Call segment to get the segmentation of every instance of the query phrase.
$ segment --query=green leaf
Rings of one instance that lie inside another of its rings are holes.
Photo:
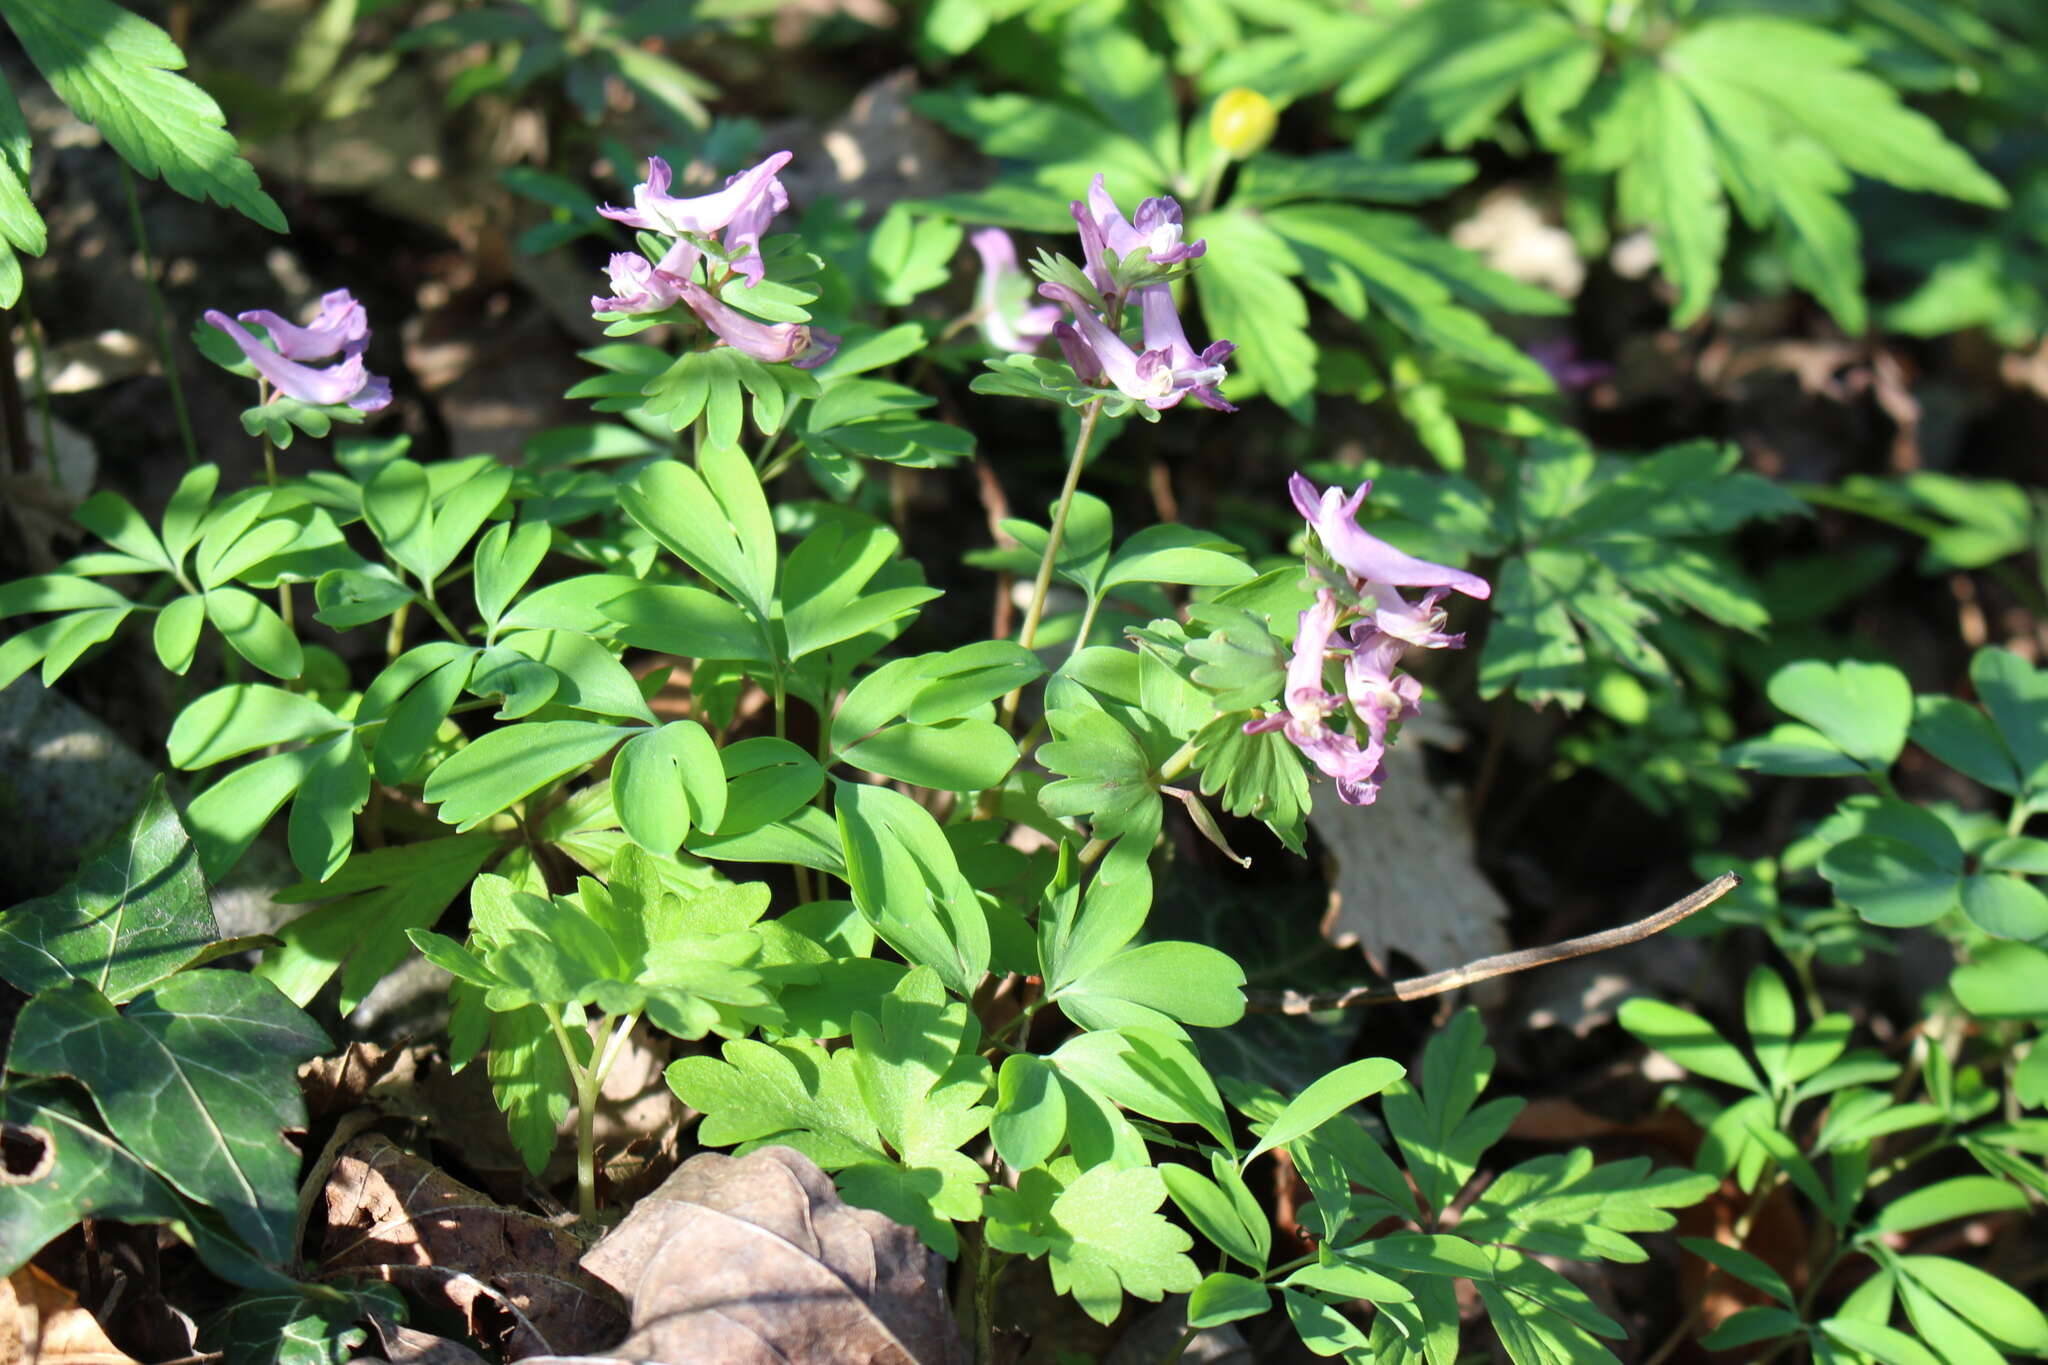
[[[742,1038],[724,1043],[721,1060],[708,1056],[684,1057],[672,1063],[665,1074],[669,1085],[683,1102],[704,1113],[697,1140],[708,1146],[777,1143],[792,1146],[828,1170],[868,1162],[888,1162],[854,1074],[854,1055],[849,1049],[830,1053],[818,1046],[792,1041],[774,1046]]]
[[[137,813],[65,888],[50,895],[24,902],[0,914],[0,976],[31,996],[72,979],[87,981],[117,1006],[205,956],[220,937],[193,845],[158,776]]]
[[[291,1261],[299,1157],[281,1133],[305,1128],[307,1119],[296,1079],[296,1066],[332,1046],[324,1032],[269,984],[237,971],[195,970],[173,976],[140,995],[120,1014],[90,983],[75,981],[44,991],[24,1006],[16,1024],[8,1066],[23,1075],[74,1077],[87,1088],[115,1137],[189,1196],[218,1211],[232,1229],[273,1265]]]
[[[338,970],[342,973],[340,1008],[348,1013],[408,955],[407,931],[435,923],[500,847],[488,833],[470,833],[358,852],[326,882],[308,881],[287,888],[276,897],[285,904],[324,901],[276,930],[279,946],[266,952],[256,971],[298,1005],[306,1006]]]
[[[1164,1021],[1207,1027],[1226,1027],[1244,1017],[1244,969],[1231,956],[1207,945],[1171,940],[1138,945],[1120,952],[1064,981],[1046,997],[1060,1001],[1063,1012],[1084,1028],[1114,1029],[1129,1025],[1165,1026],[1170,1032],[1179,1032]]]
[[[252,665],[277,678],[298,679],[304,668],[303,650],[296,636],[273,608],[246,590],[234,587],[215,587],[204,594],[204,614],[233,649]]]
[[[1950,1258],[1921,1255],[1898,1256],[1896,1263],[1899,1273],[1944,1302],[1951,1310],[2006,1351],[2037,1356],[2048,1350],[2048,1315],[2017,1288],[1978,1268]]]
[[[1753,1050],[1773,1093],[1782,1093],[1787,1084],[1791,1049],[1796,1028],[1796,1014],[1791,994],[1782,977],[1768,967],[1759,966],[1751,973],[1746,987],[1744,1019]]]
[[[1759,1305],[1737,1311],[1699,1339],[1703,1348],[1712,1351],[1725,1351],[1797,1333],[1805,1326],[1799,1314],[1788,1309]]]
[[[1004,728],[988,720],[963,718],[932,725],[905,723],[887,726],[839,753],[839,759],[884,776],[936,790],[967,792],[998,786],[1016,765],[1018,754],[1016,744]]]
[[[185,707],[174,722],[166,745],[173,765],[188,770],[203,768],[270,745],[329,736],[348,728],[348,723],[311,697],[264,684],[231,684],[205,694]]]
[[[1124,1107],[1165,1122],[1199,1125],[1222,1145],[1235,1149],[1226,1114],[1214,1083],[1187,1041],[1160,1030],[1134,1026],[1122,1029],[1086,1032],[1068,1040],[1048,1058],[1062,1075]]]
[[[1779,1272],[1759,1257],[1740,1248],[1707,1238],[1686,1237],[1678,1239],[1684,1247],[1740,1281],[1769,1295],[1789,1308],[1797,1302],[1790,1287]]]
[[[739,606],[706,590],[689,586],[639,585],[603,604],[603,614],[618,624],[617,639],[625,644],[694,659],[725,659],[768,663],[768,649],[761,630]]]
[[[595,714],[653,723],[654,717],[631,672],[603,645],[586,634],[571,630],[522,630],[505,634],[499,646],[545,665],[557,675],[557,685],[551,700],[556,704]]]
[[[1882,1365],[1943,1365],[1943,1359],[1908,1334],[1879,1322],[1859,1320],[1845,1316],[1836,1316],[1817,1323],[1823,1335],[1847,1348],[1876,1360]]]
[[[291,1281],[264,1264],[185,1201],[161,1177],[88,1118],[69,1084],[16,1080],[0,1091],[0,1121],[7,1133],[10,1158],[23,1159],[23,1168],[9,1167],[8,1197],[0,1202],[0,1272],[11,1274],[52,1240],[87,1217],[132,1224],[164,1224],[196,1249],[208,1268],[230,1282],[253,1287],[281,1287]]]
[[[1867,834],[1836,844],[1822,857],[1819,869],[1838,897],[1868,921],[1890,927],[1910,927],[1931,923],[1957,906],[1961,868],[1961,851],[1931,850],[1926,845],[1885,834]]]
[[[1055,738],[1037,751],[1036,760],[1061,778],[1040,788],[1039,805],[1053,817],[1086,817],[1095,837],[1107,839],[1159,824],[1160,799],[1152,778],[1153,764],[1142,743],[1111,715],[1094,705],[1075,705],[1051,708],[1045,716]]]
[[[2017,1210],[2027,1208],[2026,1192],[2004,1181],[1988,1176],[1957,1176],[1920,1189],[1886,1204],[1871,1222],[1864,1236],[1871,1237],[1881,1233],[1908,1232],[1939,1223],[1990,1212]]]
[[[1192,1328],[1209,1328],[1263,1314],[1271,1308],[1271,1291],[1261,1282],[1227,1272],[1215,1272],[1204,1278],[1190,1294],[1187,1309],[1188,1326]]]
[[[965,1003],[949,1000],[936,974],[924,967],[907,973],[881,1004],[878,1018],[860,1013],[853,1018],[854,1076],[875,1127],[914,1181],[918,1197],[872,1206],[916,1227],[928,1246],[946,1256],[958,1256],[958,1240],[950,1222],[978,1219],[987,1171],[959,1149],[988,1127],[992,1110],[979,1103],[990,1087],[990,1068],[976,1053],[981,1034]],[[842,1175],[842,1186],[851,1202],[864,1203],[858,1167]]]
[[[605,755],[631,732],[618,726],[583,721],[554,721],[510,725],[479,737],[441,763],[428,779],[421,795],[428,803],[439,805],[438,818],[462,831],[468,830],[541,787],[573,773]]]
[[[998,1077],[998,1096],[990,1126],[996,1150],[1006,1165],[1019,1172],[1043,1165],[1056,1151],[1067,1132],[1067,1106],[1055,1069],[1038,1055],[1015,1052],[1005,1059]]]
[[[1711,302],[1718,285],[1728,226],[1728,211],[1717,173],[1707,126],[1698,107],[1678,81],[1643,63],[1624,68],[1623,80],[1637,83],[1641,92],[1632,109],[1641,118],[1636,151],[1621,166],[1617,184],[1618,209],[1623,223],[1650,228],[1663,268],[1680,292],[1672,321],[1683,327],[1699,317]]]
[[[743,834],[798,814],[823,785],[824,771],[806,751],[787,741],[766,735],[726,745],[720,752],[727,783],[725,816],[712,833],[724,838]]]
[[[1460,1235],[1477,1242],[1509,1243],[1533,1254],[1639,1263],[1648,1257],[1626,1234],[1667,1231],[1677,1220],[1666,1210],[1698,1203],[1719,1187],[1719,1177],[1682,1167],[1652,1171],[1647,1157],[1595,1165],[1591,1152],[1583,1149],[1536,1158],[1507,1170],[1477,1198],[1459,1224]]]
[[[57,6],[37,0],[6,0],[0,11],[42,73],[73,111],[100,131],[128,163],[150,179],[161,175],[173,189],[190,198],[214,200],[279,233],[286,230],[286,221],[225,129],[219,106],[197,85],[172,73],[185,66],[184,56],[162,29],[106,0],[84,0]]]
[[[1473,1106],[1490,1077],[1494,1058],[1475,1009],[1467,1007],[1428,1042],[1420,1076],[1391,1082],[1383,1092],[1382,1110],[1425,1201],[1434,1209],[1443,1210],[1476,1169],[1477,1157],[1497,1140],[1520,1107],[1520,1101],[1495,1101],[1475,1110]]]
[[[1998,874],[1982,873],[1966,877],[1961,884],[1961,905],[1965,916],[1980,929],[1996,938],[2016,940],[2033,940],[2048,936],[2048,898],[2032,883],[2022,878]]]
[[[1204,216],[1188,225],[1188,238],[1208,238],[1211,247],[1195,277],[1203,320],[1213,338],[1229,338],[1241,347],[1232,360],[1245,380],[1299,418],[1309,412],[1314,383],[1315,347],[1307,332],[1308,308],[1299,288],[1270,262],[1289,253],[1272,231],[1244,214],[1227,212]]]
[[[623,828],[635,842],[653,854],[672,856],[693,828],[717,829],[726,814],[726,789],[723,763],[709,733],[696,721],[680,720],[635,736],[621,748],[612,765],[612,798]]]
[[[1245,1164],[1268,1150],[1284,1145],[1311,1132],[1355,1104],[1378,1093],[1406,1073],[1401,1065],[1385,1058],[1367,1058],[1350,1063],[1318,1079],[1288,1103],[1287,1107],[1269,1124],[1255,1147],[1243,1158]]]
[[[1097,1165],[1064,1184],[1044,1168],[1023,1171],[1016,1189],[991,1188],[986,1196],[988,1241],[997,1250],[1047,1258],[1055,1292],[1071,1296],[1095,1320],[1108,1325],[1122,1309],[1123,1294],[1158,1302],[1166,1293],[1192,1291],[1200,1281],[1200,1272],[1184,1253],[1194,1245],[1190,1237],[1155,1211],[1168,1196],[1164,1181],[1156,1169]]]
[[[337,630],[348,630],[386,618],[414,600],[414,592],[379,564],[366,569],[334,569],[322,574],[314,583],[315,619]]]
[[[1369,1350],[1369,1339],[1357,1325],[1324,1300],[1284,1287],[1280,1292],[1284,1307],[1304,1346],[1313,1353],[1326,1357],[1356,1353],[1364,1356]]]
[[[708,446],[701,458],[703,472],[673,461],[650,465],[620,495],[620,507],[660,543],[734,599],[750,608],[758,621],[771,620],[776,564],[775,534],[767,503],[751,464],[736,450]]]
[[[989,921],[935,819],[916,802],[888,788],[835,781],[837,817],[853,900],[881,937],[913,964],[933,967],[946,987],[963,998],[971,997],[990,963]]]
[[[1666,1055],[1688,1071],[1759,1093],[1767,1093],[1767,1088],[1742,1053],[1695,1013],[1645,997],[1624,1002],[1618,1015],[1619,1023],[1646,1045]]]
[[[1158,1167],[1173,1201],[1203,1237],[1240,1262],[1256,1269],[1263,1269],[1268,1259],[1270,1234],[1266,1227],[1265,1215],[1253,1201],[1251,1211],[1256,1220],[1256,1231],[1246,1220],[1229,1194],[1216,1182],[1184,1165],[1166,1162]]]
[[[2008,650],[1987,647],[1977,651],[1971,662],[1971,680],[2018,767],[2024,785],[2031,790],[2048,786],[2048,670],[2037,669]]]
[[[195,1342],[201,1349],[220,1353],[234,1365],[348,1365],[370,1334],[359,1324],[369,1310],[361,1298],[312,1298],[294,1289],[243,1296],[206,1321]],[[404,1302],[390,1286],[373,1284],[363,1299],[375,1298],[377,1309],[395,1316]]]
[[[1928,118],[1906,107],[1891,86],[1874,74],[1849,69],[1865,59],[1860,44],[1819,27],[1790,20],[1742,16],[1703,23],[1669,47],[1664,60],[1707,79],[1744,90],[1771,108],[1782,124],[1806,133],[1852,171],[1908,189],[1930,191],[1997,208],[2008,202],[2004,190]]]
[[[1995,725],[1983,712],[1953,696],[1923,695],[1914,698],[1915,710],[1909,737],[1937,759],[1976,781],[2008,795],[2017,795],[2024,785],[2014,758]]]
[[[1891,666],[1849,660],[1833,665],[1815,660],[1805,660],[1782,667],[1772,676],[1766,689],[1772,703],[1822,734],[1843,753],[1875,774],[1887,771],[1903,749],[1914,710],[1911,689],[1903,674]]]
[[[486,631],[494,631],[500,617],[530,579],[552,545],[552,527],[542,522],[527,522],[514,531],[509,521],[491,528],[478,544],[473,560],[475,571],[473,586],[475,602]]]
[[[2048,951],[2031,945],[2014,943],[1996,943],[1972,950],[1971,961],[1957,968],[1951,978],[1951,989],[1969,1012],[1985,1019],[2030,1019],[2048,1017]]]

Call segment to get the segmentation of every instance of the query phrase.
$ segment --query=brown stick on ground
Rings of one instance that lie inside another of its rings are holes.
[[[1360,986],[1318,995],[1289,990],[1247,992],[1249,1011],[1298,1015],[1363,1005],[1415,1000],[1440,994],[1489,979],[1634,943],[1664,931],[1721,898],[1741,882],[1739,877],[1730,871],[1661,910],[1637,922],[1552,944],[1491,956],[1439,972],[1375,986]]]

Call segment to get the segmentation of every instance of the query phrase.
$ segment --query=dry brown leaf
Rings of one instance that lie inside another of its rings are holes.
[[[585,1268],[632,1299],[632,1334],[608,1352],[581,1357],[582,1365],[621,1361],[658,1362],[662,1365],[958,1365],[965,1357],[943,1294],[945,1261],[922,1246],[915,1232],[879,1214],[842,1203],[829,1177],[807,1158],[787,1147],[766,1147],[741,1158],[706,1152],[685,1163],[583,1259]]]
[[[553,1352],[585,1352],[617,1338],[627,1323],[617,1297],[576,1263],[585,1246],[569,1230],[533,1215],[500,1205],[377,1134],[363,1134],[345,1146],[325,1187],[327,1222],[322,1273],[376,1274],[416,1299],[448,1305],[463,1315],[472,1335],[516,1358]]]
[[[136,1365],[134,1359],[114,1346],[91,1313],[79,1304],[75,1294],[32,1264],[17,1270],[0,1284],[0,1365]]]
[[[1342,804],[1330,783],[1317,783],[1309,821],[1336,863],[1329,907],[1321,929],[1339,948],[1360,947],[1376,971],[1392,976],[1386,953],[1398,950],[1430,973],[1507,950],[1509,946],[1504,926],[1509,907],[1475,866],[1473,842],[1461,810],[1427,778],[1417,724],[1409,724],[1402,744],[1389,750],[1384,763],[1385,781],[1376,803],[1366,808]]]

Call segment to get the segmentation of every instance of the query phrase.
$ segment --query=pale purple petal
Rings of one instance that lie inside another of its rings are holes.
[[[1052,333],[1069,365],[1081,384],[1098,385],[1108,381],[1100,361],[1072,322],[1062,321],[1054,325]]]
[[[1175,375],[1175,387],[1188,389],[1207,406],[1220,411],[1237,411],[1222,397],[1219,386],[1228,377],[1222,361],[1237,349],[1231,341],[1217,341],[1198,355],[1188,341],[1168,284],[1163,283],[1142,287],[1134,293],[1140,308],[1145,348],[1166,352]]]
[[[232,338],[251,364],[277,393],[319,406],[347,403],[364,411],[376,411],[390,402],[388,381],[368,373],[362,357],[363,341],[351,342],[341,362],[320,370],[292,361],[261,343],[240,324],[216,309],[204,314],[205,320]]]
[[[732,268],[746,280],[748,288],[758,285],[764,276],[765,265],[760,248],[761,239],[772,218],[789,207],[789,198],[785,186],[771,173],[763,192],[753,195],[734,215],[721,240],[729,256],[735,257]],[[728,180],[728,188],[754,171],[740,173]]]
[[[814,347],[813,329],[806,325],[790,323],[769,324],[747,316],[728,306],[705,288],[692,282],[679,284],[679,292],[683,300],[716,336],[743,353],[768,363],[787,363],[809,355]]]
[[[690,198],[676,198],[667,194],[673,175],[663,158],[650,158],[647,180],[636,186],[631,210],[602,205],[598,213],[628,226],[677,236],[687,232],[707,235],[721,231],[743,216],[757,230],[767,219],[759,217],[761,202],[788,202],[775,174],[793,158],[792,152],[783,151],[732,177],[721,190]]]
[[[1447,633],[1441,628],[1448,622],[1448,612],[1439,604],[1450,589],[1444,587],[1432,588],[1418,603],[1408,603],[1392,584],[1368,581],[1360,589],[1374,597],[1373,622],[1376,631],[1410,646],[1428,649],[1464,648],[1464,633]]]
[[[1182,209],[1174,199],[1163,197],[1148,198],[1140,203],[1135,222],[1126,219],[1105,187],[1104,176],[1098,172],[1088,190],[1085,206],[1075,205],[1077,221],[1085,216],[1102,243],[1127,262],[1135,251],[1155,265],[1176,264],[1205,254],[1207,242],[1182,243]],[[1088,239],[1084,228],[1084,248]]]
[[[295,325],[271,310],[251,310],[238,314],[240,322],[262,324],[279,353],[288,359],[298,361],[321,359],[334,355],[351,343],[365,340],[369,332],[366,311],[347,288],[323,294],[316,317],[304,326]]]
[[[1369,482],[1348,498],[1338,486],[1319,492],[1306,477],[1296,472],[1288,484],[1295,504],[1334,561],[1359,580],[1405,587],[1447,587],[1479,600],[1490,596],[1490,585],[1476,574],[1429,562],[1402,552],[1359,527],[1354,516],[1370,486]]]
[[[653,265],[637,253],[615,253],[610,259],[607,271],[613,293],[611,297],[593,296],[590,303],[594,313],[640,314],[661,311],[675,305],[680,298],[680,279]]]
[[[1040,293],[1065,305],[1073,313],[1073,324],[1106,377],[1124,395],[1160,409],[1178,404],[1181,395],[1173,391],[1170,367],[1161,358],[1149,352],[1143,357],[1135,352],[1092,311],[1078,293],[1068,287],[1054,283],[1042,283]],[[1142,363],[1150,356],[1152,364]]]
[[[1062,315],[1057,305],[1020,306],[1029,296],[1028,284],[1019,268],[1016,250],[1008,234],[994,227],[972,233],[969,241],[981,258],[983,271],[977,290],[977,316],[984,338],[996,349],[1023,354],[1038,350]]]

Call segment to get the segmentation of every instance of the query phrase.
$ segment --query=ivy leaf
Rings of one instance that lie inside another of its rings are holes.
[[[75,981],[41,992],[24,1007],[16,1023],[8,1067],[26,1076],[72,1076],[87,1088],[116,1138],[190,1197],[218,1211],[233,1230],[272,1265],[291,1261],[299,1158],[281,1132],[305,1128],[306,1113],[295,1075],[298,1064],[331,1048],[331,1042],[313,1021],[268,983],[242,972],[197,969],[174,976],[138,996],[120,1013],[87,982]]]
[[[87,1217],[128,1223],[165,1225],[194,1247],[208,1268],[228,1281],[252,1288],[282,1288],[291,1282],[216,1227],[210,1218],[186,1202],[161,1176],[89,1120],[72,1087],[65,1083],[17,1080],[0,1091],[0,1120],[8,1134],[10,1153],[34,1153],[34,1163],[27,1171],[10,1170],[8,1199],[0,1200],[0,1273],[11,1274],[57,1236]]]
[[[214,200],[277,232],[286,231],[286,220],[274,201],[260,188],[254,169],[242,157],[217,104],[198,86],[174,73],[185,66],[185,58],[164,30],[107,0],[5,0],[0,10],[33,61],[62,98],[81,118],[95,126],[130,165],[149,178],[159,177],[188,198]]]
[[[204,1350],[219,1352],[236,1365],[349,1365],[370,1334],[358,1324],[373,1310],[400,1317],[405,1305],[394,1287],[376,1283],[340,1300],[287,1291],[244,1295],[205,1322],[195,1343]]]
[[[74,978],[92,983],[113,1005],[121,1004],[187,966],[205,959],[221,937],[191,840],[158,775],[136,815],[62,891],[17,905],[0,916],[0,976],[30,996]]]

